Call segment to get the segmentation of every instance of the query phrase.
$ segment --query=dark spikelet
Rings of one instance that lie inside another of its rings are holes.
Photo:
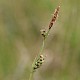
[[[53,16],[49,25],[49,28],[50,30],[56,20],[57,19],[60,7],[59,5],[56,10],[55,8],[55,13],[54,11]]]

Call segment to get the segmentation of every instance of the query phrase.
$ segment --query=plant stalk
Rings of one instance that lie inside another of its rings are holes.
[[[43,38],[43,42],[39,53],[35,58],[33,62],[31,71],[30,75],[29,80],[32,80],[32,77],[34,73],[33,69],[33,65],[34,66],[36,61],[42,53],[44,48],[45,41],[48,36],[50,30],[49,28],[44,39]]]

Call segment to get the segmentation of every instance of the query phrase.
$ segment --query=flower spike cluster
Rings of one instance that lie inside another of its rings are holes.
[[[57,17],[59,12],[60,6],[58,6],[56,10],[55,8],[55,13],[54,11],[52,19],[49,25],[49,28],[50,30],[56,20]]]
[[[54,12],[51,20],[48,27],[48,30],[43,29],[42,31],[41,29],[41,34],[43,38],[43,42],[39,53],[35,58],[32,65],[32,69],[30,75],[29,80],[31,80],[33,74],[37,69],[41,67],[44,61],[43,51],[44,47],[44,44],[47,37],[48,36],[51,29],[54,24],[54,23],[56,20],[57,19],[60,7],[59,5],[55,10],[55,12]]]

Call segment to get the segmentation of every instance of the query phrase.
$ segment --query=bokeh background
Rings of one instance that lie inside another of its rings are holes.
[[[51,14],[52,14],[57,6],[61,3],[61,6],[59,16],[55,24],[52,28],[50,32],[50,34],[46,41],[45,46],[44,52],[46,56],[45,61],[45,62],[41,68],[34,74],[33,80],[80,80],[80,0],[61,0],[63,1],[57,0],[0,0],[0,80],[28,80],[32,63],[35,57],[38,53],[42,44],[42,37],[40,33],[40,30],[44,28],[46,28],[47,29],[52,16]]]

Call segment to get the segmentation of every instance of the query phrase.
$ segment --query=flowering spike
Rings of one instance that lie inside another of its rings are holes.
[[[55,8],[55,13],[54,11],[52,19],[49,25],[49,28],[50,30],[56,20],[57,17],[59,12],[60,6],[58,6],[56,10]]]

